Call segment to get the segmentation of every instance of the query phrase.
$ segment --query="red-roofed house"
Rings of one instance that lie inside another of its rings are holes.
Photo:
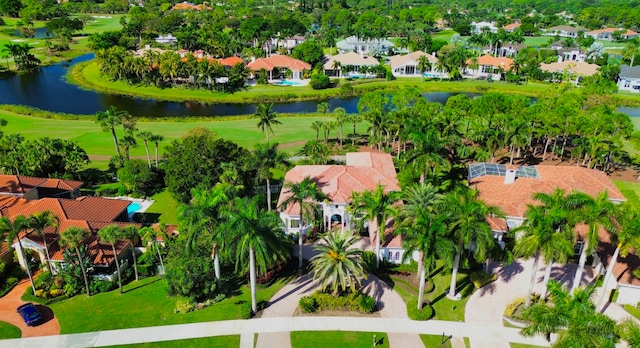
[[[386,191],[400,191],[395,169],[390,153],[359,152],[346,154],[346,165],[298,165],[286,173],[285,182],[298,183],[308,176],[314,181],[328,198],[325,202],[319,202],[322,209],[323,221],[325,231],[334,228],[352,228],[354,224],[354,217],[347,211],[353,192],[374,191],[378,185],[384,186]],[[312,225],[300,226],[301,217],[299,204],[282,205],[290,195],[289,189],[283,189],[280,194],[278,202],[278,208],[288,234],[307,233]],[[388,229],[385,234],[385,242],[381,248],[381,257],[386,258],[393,262],[400,262],[403,252],[401,238],[393,235]],[[377,227],[369,223],[369,235],[371,243],[375,245],[375,237],[377,233]]]
[[[522,225],[528,204],[540,204],[532,199],[532,195],[538,192],[550,194],[558,187],[566,192],[579,191],[595,197],[602,192],[607,192],[610,200],[616,204],[627,200],[604,172],[587,168],[571,166],[553,166],[541,165],[526,167],[510,167],[500,164],[477,163],[469,166],[468,180],[470,185],[479,191],[479,197],[488,205],[499,207],[506,214],[506,221],[495,217],[488,217],[488,221],[496,237],[500,242],[509,229]],[[617,303],[628,304],[637,304],[640,300],[640,279],[633,275],[633,270],[640,268],[640,260],[634,253],[630,253],[626,258],[619,257],[613,272],[614,276],[610,282],[606,285],[606,289],[618,289]],[[615,247],[610,241],[607,231],[601,230],[599,234],[599,242],[597,254],[592,265],[596,273],[603,273],[609,263]],[[587,226],[577,225],[576,230],[577,243],[574,248],[576,255],[581,253]]]
[[[292,79],[302,79],[303,73],[306,70],[311,70],[311,65],[300,60],[284,55],[273,55],[267,58],[260,58],[250,62],[246,67],[255,72],[264,69],[269,72],[269,79],[273,79],[273,71],[277,69],[278,76],[288,69],[292,71]]]
[[[51,197],[72,198],[80,196],[79,188],[83,186],[83,182],[70,180],[47,178],[43,178],[12,175],[0,175],[0,196],[6,195],[20,197],[27,199],[37,199],[41,197]]]
[[[466,74],[473,78],[481,78],[479,77],[490,78],[493,80],[500,80],[502,73],[508,71],[513,64],[513,60],[509,58],[499,58],[486,54],[477,58],[475,62],[471,59],[467,60]],[[475,63],[477,63],[477,68],[469,68]]]

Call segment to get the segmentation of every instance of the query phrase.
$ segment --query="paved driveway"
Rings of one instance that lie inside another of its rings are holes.
[[[17,307],[25,303],[21,298],[25,291],[30,285],[29,279],[22,281],[11,291],[0,299],[0,320],[11,324],[19,328],[22,333],[22,337],[30,337],[54,335],[58,335],[60,332],[59,324],[52,311],[47,307],[41,305],[37,305],[44,318],[45,322],[35,327],[30,327],[26,325],[21,317],[16,311]]]

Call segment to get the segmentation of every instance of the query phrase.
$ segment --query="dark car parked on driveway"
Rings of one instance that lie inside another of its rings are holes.
[[[33,303],[27,303],[17,307],[17,311],[21,316],[27,325],[28,326],[34,326],[38,324],[42,319],[42,315],[38,310]]]

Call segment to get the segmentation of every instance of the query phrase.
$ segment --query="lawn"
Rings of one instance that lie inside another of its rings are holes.
[[[432,292],[428,292],[429,285],[425,286],[425,300],[431,302],[435,315],[433,319],[451,321],[464,321],[464,315],[465,307],[469,297],[473,291],[473,287],[468,279],[469,270],[460,269],[457,278],[457,284],[458,292],[462,294],[462,298],[457,301],[451,300],[445,296],[449,289],[451,278],[451,272],[442,268],[442,261],[438,261],[436,271],[432,273],[432,277],[435,287]],[[391,275],[391,280],[395,283],[394,288],[406,303],[417,303],[418,288],[412,285]],[[409,270],[402,266],[404,270],[412,271],[411,276],[415,276],[415,268]],[[408,311],[414,310],[413,306],[408,308]]]
[[[171,224],[178,224],[177,212],[179,203],[174,199],[169,191],[166,189],[152,196],[151,199],[155,201],[153,205],[146,210],[145,213],[150,214],[160,214],[158,222],[162,223]]]
[[[205,309],[184,314],[174,312],[176,305],[176,298],[167,296],[167,285],[163,278],[151,277],[136,282],[134,281],[124,286],[124,294],[120,295],[117,289],[110,292],[97,294],[90,297],[81,294],[70,299],[49,305],[59,321],[62,334],[142,327],[212,321],[240,319],[241,303],[250,302],[250,292],[247,284],[240,287],[241,295],[228,298]],[[258,302],[267,301],[291,279],[283,277],[267,287],[258,287],[257,298]]]
[[[635,183],[624,181],[616,180],[612,180],[613,182],[625,197],[627,200],[628,204],[632,205],[635,209],[640,211],[640,183]]]
[[[94,159],[106,160],[115,154],[113,140],[109,132],[102,132],[100,127],[90,118],[75,120],[44,119],[35,117],[20,115],[6,111],[0,110],[0,118],[4,119],[9,123],[2,130],[6,133],[19,133],[27,139],[33,139],[54,134],[58,138],[69,140],[73,140],[91,156],[101,156]],[[190,130],[197,127],[205,127],[216,133],[220,137],[234,142],[246,148],[252,149],[255,143],[262,142],[266,140],[264,135],[257,126],[257,121],[253,119],[213,120],[199,120],[195,118],[191,118],[181,121],[159,121],[138,122],[138,130],[147,131],[164,136],[164,140],[160,144],[159,154],[163,155],[165,147],[173,141],[179,139]],[[282,150],[292,155],[299,151],[306,142],[315,138],[316,132],[310,128],[311,123],[323,119],[319,117],[281,117],[277,117],[282,124],[273,126],[274,135],[270,136],[270,142],[280,142]],[[144,145],[140,144],[137,148],[131,149],[131,155],[146,158]],[[367,123],[363,122],[358,127],[358,133],[366,133]],[[351,130],[351,126],[345,125],[345,135]],[[332,131],[331,138],[337,137],[337,131]],[[118,135],[122,138],[122,130],[118,128]]]
[[[628,305],[630,304],[625,304],[624,307],[625,310],[634,317],[638,319],[640,319],[640,308],[639,310],[636,306]]]
[[[510,343],[510,347],[513,348],[542,348],[542,346],[538,346],[526,344],[518,343]]]
[[[8,323],[0,321],[0,339],[5,339],[20,338],[21,336],[21,331],[19,328],[12,325]]]
[[[442,343],[443,339],[443,335],[429,335],[421,334],[420,337],[425,347],[432,348],[451,348],[452,346],[450,341],[445,335],[444,339],[444,343]]]
[[[291,333],[291,343],[293,348],[327,348],[325,347],[338,348],[365,347],[373,346],[373,337],[376,336],[377,343],[376,347],[380,347],[384,348],[389,346],[388,338],[386,333],[360,332],[342,331],[296,331]]]
[[[149,343],[124,345],[108,346],[112,348],[143,348],[147,347],[160,348],[171,348],[175,347],[188,348],[210,347],[217,348],[221,348],[238,347],[240,344],[240,335],[231,335],[229,336],[221,336],[191,339],[169,341],[165,341]]]

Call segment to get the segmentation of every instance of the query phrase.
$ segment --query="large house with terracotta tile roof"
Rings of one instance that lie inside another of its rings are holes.
[[[351,215],[348,209],[353,192],[374,191],[378,185],[384,186],[386,191],[400,191],[395,169],[391,155],[386,153],[359,152],[357,153],[346,153],[346,165],[299,165],[288,171],[285,176],[285,182],[292,183],[298,183],[307,177],[311,178],[328,198],[323,202],[318,202],[322,211],[324,230],[328,231],[336,228],[345,229],[355,228],[355,217]],[[300,207],[298,204],[282,205],[290,195],[289,189],[283,189],[280,194],[278,204],[280,216],[285,226],[285,230],[287,234],[307,233],[312,228],[311,223],[301,227]],[[400,263],[404,254],[401,237],[393,234],[391,230],[387,228],[379,257],[392,262]],[[375,245],[377,232],[376,224],[368,224],[368,235],[371,245]]]
[[[519,167],[500,164],[478,163],[469,166],[468,179],[469,185],[479,191],[479,196],[486,204],[500,208],[506,214],[506,220],[491,216],[487,218],[496,238],[501,245],[504,236],[512,229],[519,226],[523,223],[528,204],[537,204],[531,197],[536,192],[551,194],[557,187],[566,191],[579,191],[595,197],[602,192],[607,192],[610,200],[616,204],[627,200],[604,172],[583,167],[538,165]],[[626,258],[619,257],[610,282],[605,289],[618,289],[617,303],[636,305],[640,300],[640,281],[632,272],[640,267],[640,260],[635,253],[630,253]],[[609,234],[602,229],[599,234],[599,244],[592,265],[595,273],[604,273],[616,246],[611,243]],[[583,242],[588,227],[584,225],[577,225],[576,230],[577,243],[574,247],[575,256],[582,252]]]
[[[89,230],[91,235],[83,242],[87,247],[94,274],[110,274],[115,267],[112,247],[98,240],[97,233],[103,227],[114,224],[122,227],[139,224],[130,223],[127,208],[132,201],[88,196],[79,196],[79,188],[84,184],[79,181],[45,178],[38,178],[8,175],[0,175],[0,216],[12,219],[20,215],[27,217],[40,212],[49,211],[56,217],[58,226],[45,228],[44,232],[49,254],[54,270],[65,267],[63,254],[64,250],[59,244],[60,233],[71,227],[76,227]],[[21,233],[19,237],[24,248],[34,251],[33,257],[44,264],[46,258],[43,237],[30,230]],[[129,257],[132,246],[129,241],[120,241],[116,246],[117,259],[122,262]],[[3,242],[0,246],[0,259],[11,258],[10,248],[19,249],[17,239],[10,244]],[[21,253],[17,253],[20,265],[26,268],[26,263]]]
[[[292,72],[292,79],[302,79],[304,70],[311,70],[311,65],[300,60],[284,55],[273,55],[266,58],[259,58],[247,64],[247,68],[254,72],[258,72],[263,69],[269,73],[269,80],[274,79],[274,70],[276,73],[276,78],[280,78],[280,75],[284,73],[287,69]]]
[[[466,61],[467,67],[465,70],[466,77],[477,78],[489,78],[493,80],[500,80],[502,73],[509,71],[513,64],[513,60],[509,58],[503,57],[500,58],[494,57],[486,53],[485,55],[478,57],[476,61],[470,59]],[[478,67],[471,67],[476,63]]]

